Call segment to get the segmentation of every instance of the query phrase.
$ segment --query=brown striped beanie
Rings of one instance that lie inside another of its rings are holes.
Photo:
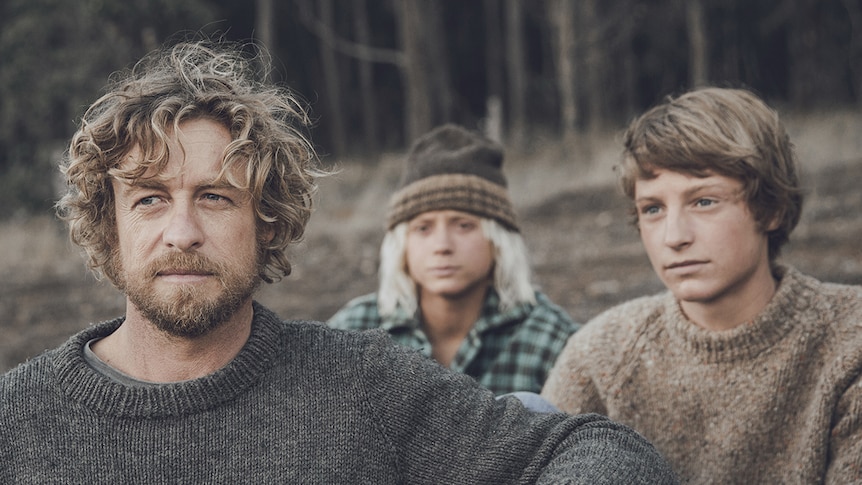
[[[502,172],[503,152],[500,145],[479,134],[453,124],[446,124],[432,130],[415,141],[408,154],[404,171],[397,191],[390,200],[387,228],[391,229],[401,222],[407,221],[424,212],[435,210],[457,210],[496,220],[509,230],[519,231],[513,207],[507,191],[507,182]]]

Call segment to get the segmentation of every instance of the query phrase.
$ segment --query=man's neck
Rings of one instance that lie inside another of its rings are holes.
[[[91,350],[105,363],[123,373],[140,380],[157,383],[177,382],[202,377],[222,368],[238,354],[250,335],[253,312],[251,298],[230,319],[202,336],[191,338],[170,335],[159,329],[139,313],[131,303],[127,303],[127,312],[125,321],[114,333],[94,343]]]

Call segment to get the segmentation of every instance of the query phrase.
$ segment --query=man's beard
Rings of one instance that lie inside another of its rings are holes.
[[[139,274],[129,275],[119,260],[119,286],[139,312],[159,329],[171,335],[188,338],[198,337],[211,331],[230,319],[255,291],[260,283],[256,265],[228,265],[212,261],[197,253],[170,253],[148,264]],[[221,283],[222,291],[207,295],[207,289],[195,284],[173,284],[173,291],[167,295],[156,289],[154,283],[157,273],[167,268],[209,273]]]

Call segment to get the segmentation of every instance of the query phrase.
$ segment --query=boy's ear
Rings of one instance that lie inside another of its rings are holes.
[[[765,225],[765,232],[769,233],[775,230],[780,226],[783,216],[783,212],[779,212],[774,214],[770,219],[768,219]]]

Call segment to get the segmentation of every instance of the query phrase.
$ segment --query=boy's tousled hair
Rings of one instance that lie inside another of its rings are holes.
[[[272,240],[259,238],[260,265],[257,276],[269,283],[289,274],[291,267],[285,252],[289,244],[302,238],[313,205],[312,200],[317,187],[316,153],[302,130],[310,125],[308,113],[297,97],[286,89],[263,82],[262,51],[245,52],[256,47],[217,41],[200,40],[179,43],[150,54],[110,84],[108,92],[93,103],[83,116],[61,167],[69,189],[57,204],[58,215],[69,224],[71,240],[85,249],[89,267],[99,276],[104,275],[116,284],[118,272],[116,219],[111,179],[134,181],[148,173],[160,173],[169,161],[168,141],[184,121],[206,119],[225,125],[233,141],[226,147],[220,178],[251,194],[259,233],[273,234]],[[120,167],[134,148],[140,149],[140,157],[132,167]]]
[[[625,132],[622,162],[617,168],[621,190],[634,201],[636,180],[655,178],[655,170],[662,169],[703,177],[716,174],[739,180],[743,186],[743,197],[754,219],[762,230],[767,232],[770,261],[774,261],[800,219],[804,195],[799,185],[797,163],[791,142],[776,112],[748,90],[708,87],[694,90],[677,97],[670,97],[633,121]],[[633,216],[637,222],[637,212],[632,208]],[[773,223],[775,228],[767,231]]]

